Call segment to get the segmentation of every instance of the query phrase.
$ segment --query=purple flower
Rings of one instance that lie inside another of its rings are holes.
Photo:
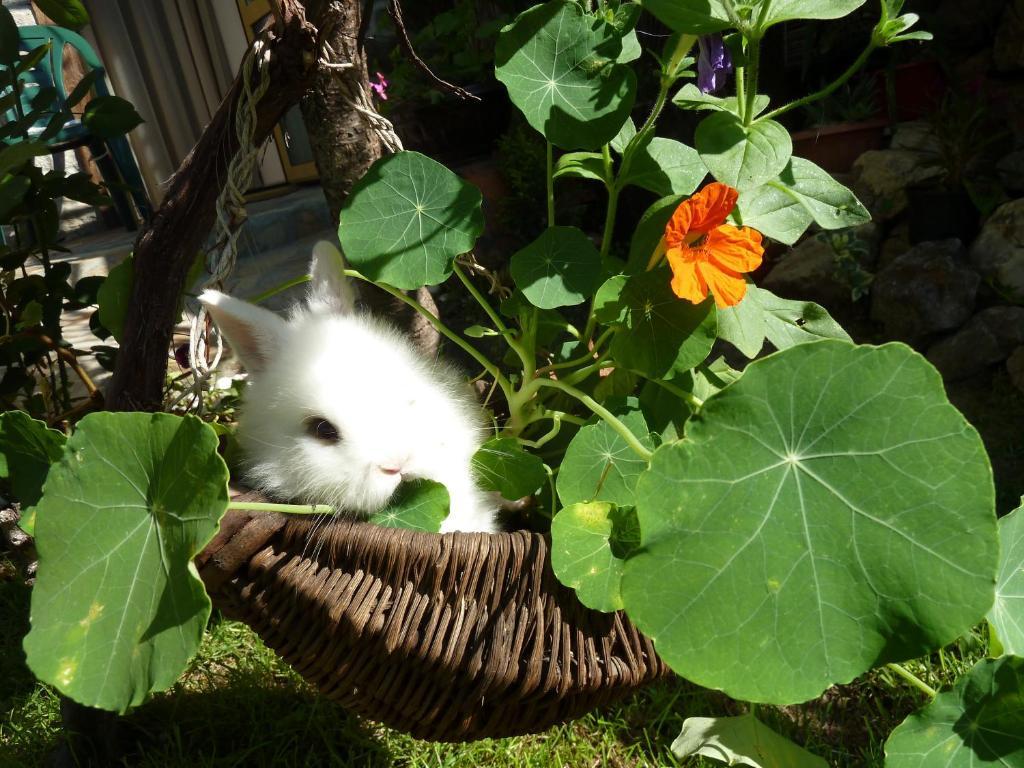
[[[370,82],[369,85],[370,89],[382,100],[387,100],[386,90],[389,84],[389,83],[381,72],[375,72],[377,82]]]
[[[726,77],[733,69],[731,56],[720,35],[707,35],[699,38],[698,76],[698,88],[704,94],[713,93],[725,85]]]

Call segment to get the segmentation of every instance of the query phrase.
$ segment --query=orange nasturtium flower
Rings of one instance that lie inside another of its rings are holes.
[[[666,227],[664,236],[652,261],[653,266],[665,253],[673,274],[671,287],[676,296],[697,304],[703,301],[710,290],[719,308],[734,306],[742,300],[746,291],[746,283],[742,275],[755,269],[762,263],[763,251],[761,233],[747,227],[740,228],[724,223],[736,204],[738,192],[726,184],[713,182],[679,205]]]

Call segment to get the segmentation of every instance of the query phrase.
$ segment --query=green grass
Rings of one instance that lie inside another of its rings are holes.
[[[516,768],[650,766],[721,766],[702,759],[679,761],[667,749],[687,716],[740,715],[744,708],[720,694],[702,689],[677,679],[649,687],[623,703],[538,735],[454,745],[424,742],[350,714],[319,696],[242,625],[224,620],[212,622],[198,657],[174,690],[160,694],[125,718],[138,747],[131,764],[147,768],[291,768],[323,766],[430,766]],[[887,671],[877,671],[850,685],[833,688],[818,700],[795,707],[758,709],[765,721],[837,766],[882,766],[882,744],[891,729],[922,702],[922,697]],[[27,630],[29,589],[11,583],[0,583],[0,768],[38,768],[61,739],[57,699],[51,689],[38,683],[24,664],[20,641]],[[983,654],[983,641],[972,637],[928,660],[910,664],[910,669],[935,687],[947,684]]]

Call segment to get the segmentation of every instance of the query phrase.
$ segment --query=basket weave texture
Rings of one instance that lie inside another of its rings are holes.
[[[359,714],[427,740],[460,741],[537,732],[618,699],[669,673],[650,642],[621,613],[605,614],[587,609],[551,573],[546,536],[529,532],[432,534],[338,519],[325,526],[308,517],[229,512],[215,540],[196,558],[200,573],[217,607],[252,627],[266,643],[327,696]]]

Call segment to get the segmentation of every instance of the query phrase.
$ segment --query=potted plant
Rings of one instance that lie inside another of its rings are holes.
[[[986,160],[992,147],[1008,136],[1005,131],[995,129],[986,108],[964,94],[951,92],[943,101],[941,108],[933,114],[929,121],[934,139],[932,146],[924,150],[926,164],[935,168],[936,174],[925,181],[907,189],[909,234],[911,243],[955,237],[967,243],[977,234],[981,210],[979,204],[987,195]]]
[[[794,155],[808,159],[830,172],[837,173],[849,172],[857,158],[867,151],[882,148],[888,122],[880,108],[875,85],[870,79],[861,78],[837,90],[829,97],[803,108],[810,127],[792,134]]]

